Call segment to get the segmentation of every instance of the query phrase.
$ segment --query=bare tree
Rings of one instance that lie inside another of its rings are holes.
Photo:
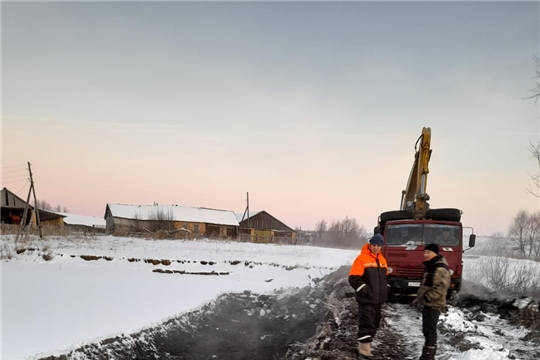
[[[529,216],[525,210],[520,210],[514,218],[510,226],[509,235],[512,241],[516,241],[518,243],[518,247],[521,257],[526,255],[525,249],[526,243],[526,237],[527,229],[530,225],[528,224],[530,223]]]
[[[328,229],[326,238],[326,242],[331,241],[338,247],[342,246],[342,240],[341,225],[340,221],[332,220],[332,221]]]
[[[496,290],[500,290],[508,288],[509,284],[509,277],[510,259],[506,257],[498,256],[492,256],[490,257],[484,257],[479,259],[478,262],[481,266],[484,273],[485,279],[487,282],[488,286]]]
[[[359,248],[364,243],[367,238],[367,234],[365,228],[359,225],[355,218],[346,218],[340,221],[334,220],[332,222],[326,231],[322,231],[326,226],[326,221],[319,222],[317,229],[318,239],[317,243],[322,246],[329,246],[341,248]]]
[[[529,182],[529,186],[526,190],[531,194],[535,196],[540,198],[540,194],[535,191],[540,189],[540,141],[535,145],[534,143],[530,143],[529,147],[529,151],[534,159],[538,164],[538,170],[536,174],[530,174],[531,182]],[[533,95],[528,98],[533,98],[536,103],[540,97],[540,58],[534,55],[534,59],[536,63],[536,75],[535,77],[536,81],[536,85],[534,89],[532,89]]]
[[[366,232],[364,228],[357,223],[356,219],[346,217],[341,223],[341,230],[343,235],[344,241],[344,245],[347,247],[356,247],[360,244],[362,240],[365,240],[366,236]]]
[[[528,188],[525,190],[529,193],[539,198],[540,198],[540,194],[535,191],[540,189],[540,140],[536,145],[530,142],[528,149],[532,156],[535,161],[538,165],[538,170],[536,174],[530,174],[530,180]]]
[[[43,210],[47,210],[52,211],[53,209],[53,207],[48,201],[44,200],[39,200],[38,198],[36,206],[39,209]]]
[[[157,207],[155,211],[149,213],[149,225],[150,229],[149,230],[154,232],[160,230],[174,230],[174,223],[173,225],[174,214],[171,208],[165,209],[161,207]]]
[[[489,256],[487,257],[481,257],[468,268],[467,278],[477,283],[482,284],[492,289],[514,296],[524,295],[533,296],[537,296],[540,292],[540,268],[533,266],[527,261],[521,261],[502,256]]]
[[[540,211],[538,211],[529,215],[529,226],[526,233],[527,238],[529,247],[529,257],[537,258],[540,254]]]
[[[540,58],[536,56],[532,56],[536,64],[536,77],[535,75],[536,82],[535,87],[530,91],[534,94],[529,97],[535,100],[536,103],[540,97]]]
[[[54,207],[54,211],[58,212],[62,212],[66,213],[69,212],[67,208],[66,207],[59,204]]]
[[[326,220],[323,219],[316,223],[315,227],[315,231],[318,239],[321,239],[326,232],[327,230],[327,224]]]
[[[489,242],[485,245],[488,245],[484,251],[485,254],[495,256],[506,256],[510,255],[511,250],[509,245],[508,236],[507,236],[501,232],[494,232],[490,237]]]
[[[58,212],[62,212],[67,213],[69,212],[68,208],[59,204],[55,206],[51,204],[46,200],[39,200],[38,198],[37,203],[37,208],[42,210]]]

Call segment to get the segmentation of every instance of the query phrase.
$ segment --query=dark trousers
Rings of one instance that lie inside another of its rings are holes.
[[[381,317],[381,308],[379,305],[363,304],[358,303],[359,316],[358,317],[358,341],[361,343],[371,343],[375,335],[380,323]]]
[[[422,328],[425,339],[425,346],[429,346],[431,347],[437,345],[437,325],[440,314],[440,310],[428,306],[424,306],[422,312]]]

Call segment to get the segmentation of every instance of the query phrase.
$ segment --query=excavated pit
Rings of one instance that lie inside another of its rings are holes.
[[[226,294],[197,310],[171,318],[159,326],[131,334],[123,334],[84,345],[60,355],[44,357],[39,360],[93,359],[102,360],[152,359],[193,360],[220,359],[225,360],[306,360],[311,359],[346,360],[358,358],[356,346],[357,316],[357,307],[353,292],[347,281],[348,268],[343,267],[321,279],[315,280],[311,286],[294,291],[278,292],[274,295],[258,295],[247,291],[239,294]],[[538,307],[530,306],[521,310],[510,300],[500,300],[484,288],[483,297],[466,293],[467,285],[464,290],[458,307],[467,308],[470,313],[476,309],[479,318],[483,312],[496,314],[516,325],[528,326],[531,330],[525,340],[540,343]],[[411,344],[404,339],[402,330],[397,329],[401,314],[389,306],[383,308],[383,320],[373,345],[381,359],[412,359],[417,355],[411,352]],[[464,334],[450,334],[448,342],[462,352],[476,347],[476,343],[468,342]],[[417,311],[410,306],[410,311]]]

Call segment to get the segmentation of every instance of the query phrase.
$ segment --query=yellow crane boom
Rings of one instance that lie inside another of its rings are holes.
[[[426,212],[429,208],[429,196],[426,191],[427,187],[427,179],[429,171],[429,162],[432,151],[430,147],[431,139],[431,129],[428,127],[423,127],[421,136],[418,139],[415,145],[415,159],[409,177],[406,188],[402,192],[401,206],[399,210],[405,210],[412,213],[414,219],[422,219],[426,217]],[[417,150],[418,143],[419,145]]]

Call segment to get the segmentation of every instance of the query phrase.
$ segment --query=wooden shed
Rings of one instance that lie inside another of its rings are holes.
[[[277,243],[296,244],[296,231],[291,228],[281,221],[264,210],[248,214],[250,216],[239,220],[239,231],[243,239],[251,242],[270,243]]]
[[[26,201],[22,199],[14,193],[4,187],[0,192],[1,204],[1,224],[19,225],[23,220],[24,212],[26,205]],[[47,210],[38,209],[41,223],[45,226],[63,226],[63,216]],[[35,225],[37,220],[33,205],[29,205],[25,222],[24,220],[25,225]]]

